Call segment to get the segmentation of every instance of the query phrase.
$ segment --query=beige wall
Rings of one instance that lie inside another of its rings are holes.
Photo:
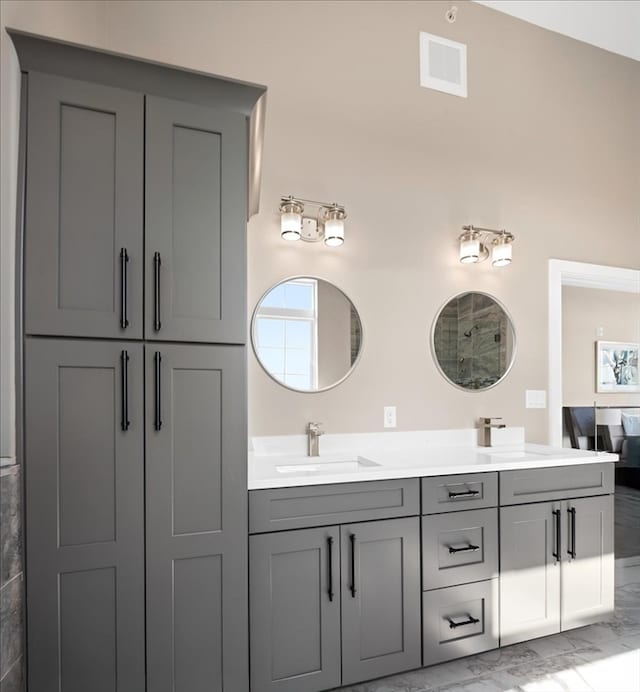
[[[300,433],[308,420],[321,420],[330,432],[381,430],[383,405],[397,405],[399,430],[470,426],[478,415],[503,415],[509,424],[526,425],[531,441],[546,440],[546,411],[524,409],[524,390],[547,388],[547,260],[551,257],[628,267],[640,267],[639,221],[640,213],[640,64],[522,22],[479,5],[459,1],[458,21],[451,26],[444,18],[450,2],[344,2],[209,2],[3,3],[3,24],[269,86],[261,211],[249,224],[249,302],[251,308],[269,286],[293,274],[318,275],[336,283],[352,298],[362,317],[366,340],[362,358],[355,373],[337,389],[317,394],[296,394],[277,386],[249,356],[250,429],[253,434]],[[505,382],[485,393],[463,393],[444,381],[432,361],[427,338],[437,309],[454,293],[475,289],[494,294],[513,314],[518,338],[518,360]],[[336,250],[305,244],[288,245],[279,240],[277,206],[282,193],[345,203],[349,214],[345,246]],[[469,44],[469,98],[461,99],[418,87],[418,33],[421,29]],[[457,262],[455,238],[462,223],[511,229],[517,235],[513,266],[499,272],[487,265],[463,266]],[[12,231],[3,209],[3,240]],[[13,95],[3,78],[2,97]],[[15,164],[3,157],[3,173]],[[15,97],[7,108],[15,113]]]
[[[329,284],[321,281],[318,285],[318,314],[317,318],[318,346],[318,382],[319,388],[329,386],[341,380],[349,371],[351,367],[351,305],[342,293]]]
[[[622,405],[640,405],[640,393],[596,393],[595,388],[595,342],[599,340],[606,341],[623,341],[640,343],[640,296],[634,294],[603,290],[564,286],[562,295],[563,327],[563,406],[590,406],[594,401],[599,405],[609,406]],[[598,335],[598,328],[602,328],[602,336]]]

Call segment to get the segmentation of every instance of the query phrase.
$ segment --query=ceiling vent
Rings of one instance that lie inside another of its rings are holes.
[[[424,32],[420,32],[420,86],[467,98],[467,45],[438,36]]]

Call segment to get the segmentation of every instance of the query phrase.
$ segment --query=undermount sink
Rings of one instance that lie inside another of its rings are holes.
[[[514,451],[496,452],[486,452],[491,456],[496,458],[505,459],[515,459],[535,457],[537,456],[542,457],[549,456],[548,454],[539,452],[535,452],[520,450],[512,450]]]
[[[276,466],[276,471],[281,474],[298,473],[312,473],[316,472],[337,473],[351,473],[375,467],[379,467],[380,464],[361,457],[353,459],[325,460],[314,458],[304,462]]]

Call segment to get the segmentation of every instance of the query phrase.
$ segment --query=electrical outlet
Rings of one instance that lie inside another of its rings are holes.
[[[384,408],[384,428],[396,428],[396,406],[389,406]]]

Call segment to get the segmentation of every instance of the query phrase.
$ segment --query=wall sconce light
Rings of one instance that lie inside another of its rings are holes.
[[[489,257],[489,246],[491,246],[491,260],[493,266],[500,267],[508,265],[512,260],[512,246],[515,236],[503,229],[497,230],[467,225],[461,227],[464,232],[458,237],[459,247],[459,258],[461,263],[475,263],[483,261]]]
[[[334,247],[342,245],[344,241],[344,221],[346,217],[345,207],[336,203],[327,203],[291,197],[282,197],[279,209],[281,216],[281,238],[289,241],[302,240],[308,242],[317,242],[323,239],[327,246]],[[305,204],[317,208],[317,216],[304,216]]]

